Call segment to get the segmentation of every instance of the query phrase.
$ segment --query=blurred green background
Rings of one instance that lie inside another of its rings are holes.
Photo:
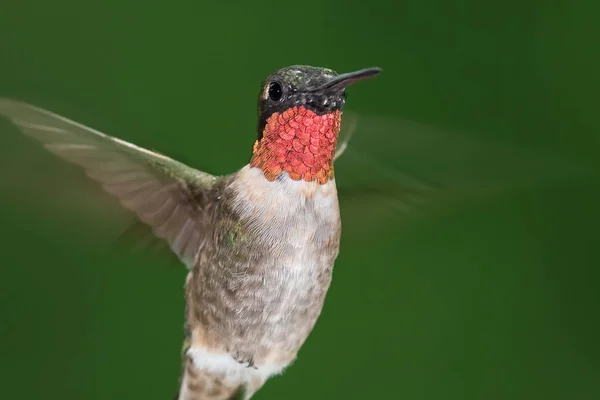
[[[326,65],[340,72],[376,65],[384,68],[384,75],[349,89],[347,108],[373,122],[380,118],[429,124],[442,132],[467,132],[482,141],[502,140],[517,148],[548,152],[588,172],[521,185],[510,185],[531,172],[528,155],[521,162],[485,151],[461,154],[462,140],[447,136],[443,146],[432,138],[420,153],[401,146],[405,137],[419,138],[419,128],[395,129],[360,123],[349,151],[336,165],[338,185],[361,189],[364,183],[397,184],[403,160],[410,160],[409,170],[451,183],[466,181],[486,184],[485,173],[504,171],[502,188],[479,196],[476,189],[433,212],[419,215],[388,212],[378,202],[340,197],[344,226],[341,249],[324,312],[296,362],[284,375],[273,379],[257,394],[256,399],[600,399],[600,254],[598,232],[600,120],[597,116],[600,75],[598,5],[593,1],[560,1],[450,2],[441,0],[292,2],[146,2],[130,0],[87,2],[68,0],[4,0],[0,13],[0,96],[28,101],[142,146],[153,148],[217,175],[232,172],[247,163],[255,136],[256,100],[262,79],[275,69],[292,64]],[[93,245],[95,234],[81,235],[81,229],[96,230],[95,205],[63,193],[55,172],[45,175],[48,164],[76,179],[79,170],[62,165],[1,121],[0,174],[13,184],[0,186],[0,399],[170,399],[177,390],[183,329],[183,268],[172,268],[169,261]],[[65,203],[32,194],[40,182],[65,194]],[[560,162],[548,161],[541,171],[565,171]],[[87,218],[71,211],[73,204],[90,211]],[[28,158],[15,151],[32,146]],[[480,171],[477,159],[489,165]]]

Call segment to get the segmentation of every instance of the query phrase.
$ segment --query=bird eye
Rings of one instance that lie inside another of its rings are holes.
[[[279,101],[282,97],[283,92],[282,87],[278,82],[271,82],[269,85],[268,94],[270,99],[274,101]]]

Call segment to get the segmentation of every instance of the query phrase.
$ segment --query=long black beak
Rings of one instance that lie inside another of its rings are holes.
[[[373,67],[351,72],[342,74],[337,76],[330,81],[318,87],[308,90],[311,92],[321,91],[322,92],[327,92],[340,90],[358,81],[370,78],[379,74],[383,70],[378,67]]]

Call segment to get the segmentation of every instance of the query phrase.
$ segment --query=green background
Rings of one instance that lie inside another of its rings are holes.
[[[341,72],[376,65],[384,69],[382,76],[349,89],[347,108],[360,116],[349,152],[335,165],[339,187],[355,188],[355,196],[341,196],[343,223],[342,247],[323,314],[295,364],[260,390],[256,399],[600,399],[600,241],[598,235],[600,120],[597,116],[600,75],[598,9],[595,1],[446,1],[442,0],[290,2],[144,2],[140,1],[4,0],[0,8],[0,96],[25,100],[140,145],[153,148],[217,175],[232,172],[247,162],[255,136],[257,95],[263,78],[277,68],[293,64],[325,65]],[[74,181],[86,185],[79,172],[45,154],[4,122],[0,122],[0,251],[0,399],[170,399],[177,390],[182,337],[184,269],[172,267],[171,260],[111,248],[99,239],[111,225],[93,199],[75,195]],[[433,212],[403,213],[398,189],[406,172],[462,191]],[[369,185],[387,188],[380,195],[368,197]],[[498,150],[496,140],[527,153]],[[552,154],[539,162],[537,153]]]

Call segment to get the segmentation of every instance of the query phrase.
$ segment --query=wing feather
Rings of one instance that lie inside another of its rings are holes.
[[[514,143],[502,141],[484,132],[465,132],[393,117],[377,116],[359,116],[352,114],[352,120],[342,126],[336,157],[336,180],[345,227],[355,226],[364,231],[366,226],[376,227],[395,216],[409,216],[433,212],[448,206],[456,207],[463,203],[468,205],[473,201],[551,181],[558,182],[588,173],[588,166],[580,160],[574,160],[562,154],[539,148],[526,148]]]
[[[198,192],[211,190],[218,178],[187,166],[163,155],[110,136],[51,112],[19,101],[0,98],[0,114],[12,122],[23,134],[40,142],[48,151],[61,158],[83,168],[87,176],[100,184],[103,189],[117,198],[124,207],[134,212],[141,221],[151,227],[156,236],[167,241],[171,249],[188,268],[192,267],[195,254],[200,247],[203,239],[202,231],[207,218],[206,211],[195,199]]]

